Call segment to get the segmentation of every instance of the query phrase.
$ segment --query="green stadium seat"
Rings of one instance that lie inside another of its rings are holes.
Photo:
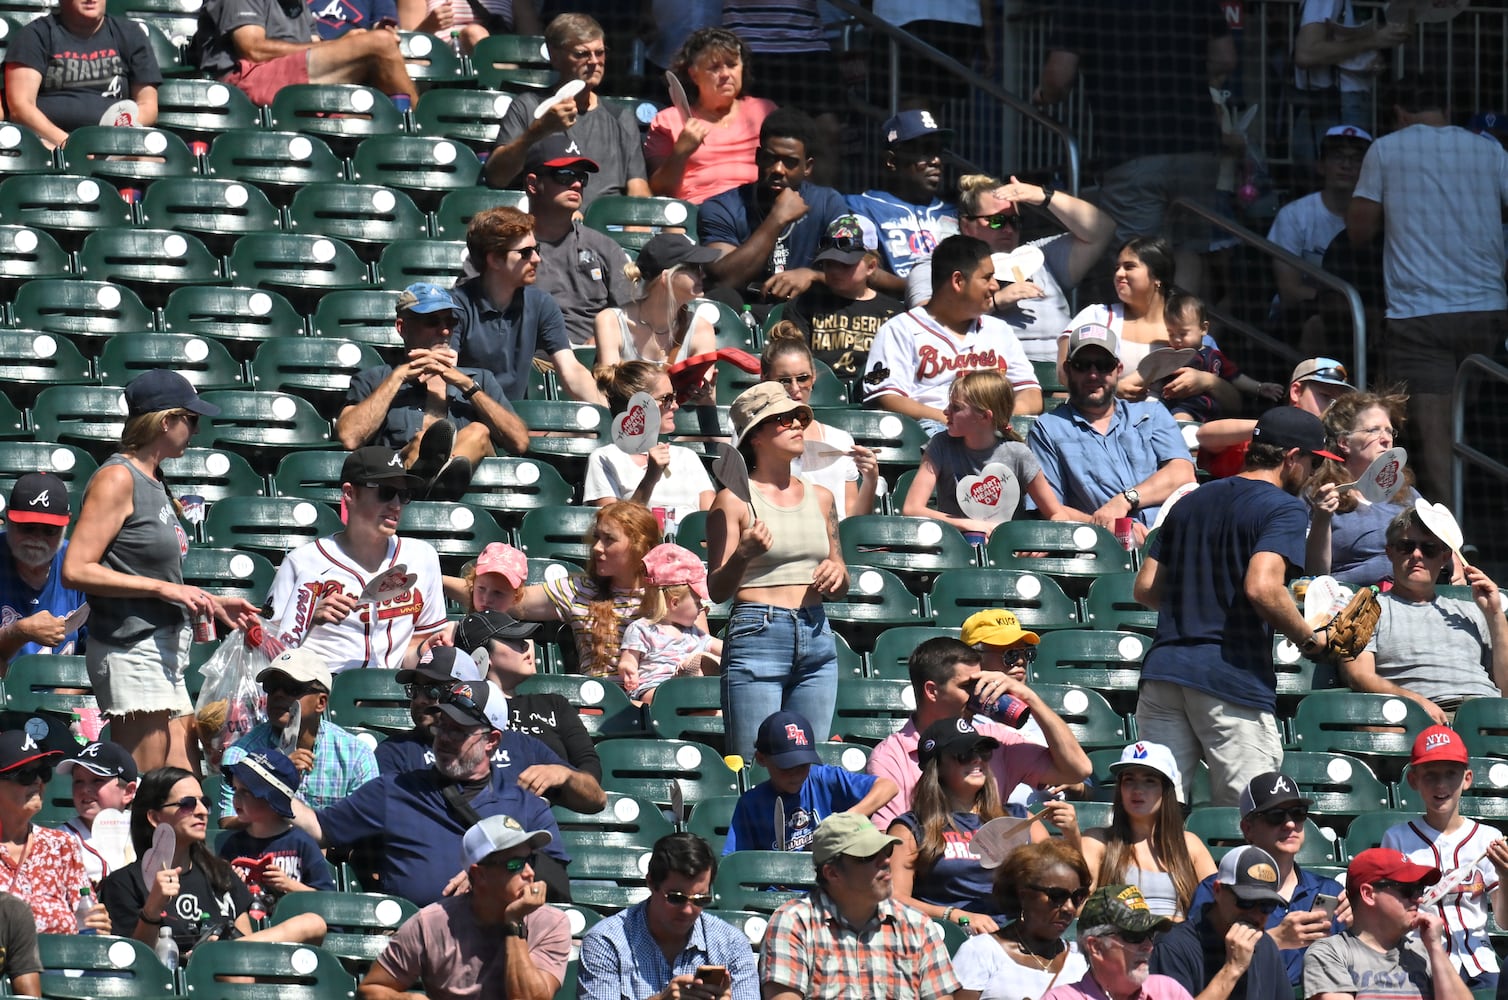
[[[678,408],[674,416],[674,430],[671,438],[693,451],[706,462],[716,459],[718,453],[717,444],[712,438],[728,439],[732,432],[730,407],[699,405]]]
[[[34,330],[0,329],[0,381],[8,387],[7,395],[22,405],[28,405],[42,389],[54,385],[79,385],[93,383],[89,362],[68,337]]]
[[[1033,684],[1033,689],[1067,725],[1081,745],[1087,749],[1122,748],[1134,739],[1135,735],[1125,718],[1113,709],[1105,696],[1096,690],[1065,684]]]
[[[1462,703],[1457,710],[1453,722],[1453,728],[1460,734],[1472,756],[1508,758],[1508,698],[1473,698]]]
[[[572,852],[578,846],[650,847],[662,837],[672,833],[675,829],[661,811],[651,803],[620,792],[608,792],[605,809],[595,813],[580,813],[555,804],[552,809],[563,840]]]
[[[1006,569],[949,570],[937,576],[929,600],[929,606],[939,626],[957,628],[976,611],[1004,608],[1015,613],[1023,626],[1034,631],[1080,627],[1076,603],[1067,596],[1052,578],[1038,574]]]
[[[648,897],[647,874],[652,845],[618,845],[604,846],[587,844],[571,850],[572,859],[568,871],[573,902],[606,913],[611,913],[635,904]]]
[[[750,943],[751,949],[757,953],[760,949],[768,926],[770,914],[747,910],[735,910],[718,907],[704,910],[705,916],[713,916],[726,922],[743,932]]]
[[[343,162],[323,139],[290,131],[267,131],[247,129],[223,133],[212,141],[205,169],[208,176],[245,181],[263,190],[276,205],[287,205],[296,191],[307,184],[343,180],[345,168]]]
[[[11,659],[2,683],[6,710],[31,712],[46,711],[59,713],[65,717],[84,708],[97,708],[92,684],[82,655],[33,654],[22,654]],[[86,693],[64,693],[70,690],[81,690]]]
[[[475,468],[470,486],[462,499],[466,503],[486,510],[505,527],[516,528],[520,526],[523,515],[537,508],[568,505],[574,488],[550,464],[532,458],[487,457]]]
[[[201,286],[184,286],[171,292],[163,309],[162,324],[164,331],[172,333],[193,333],[219,341],[237,358],[247,358],[261,343],[275,339],[296,337],[303,333],[303,318],[285,297],[275,292],[244,286]],[[157,189],[167,191],[173,188],[165,186]]]
[[[705,798],[739,793],[738,778],[714,748],[693,741],[654,739],[609,739],[599,743],[598,748],[604,771],[602,784],[605,790],[623,792],[665,808],[673,803],[672,785],[678,788],[681,801],[690,808]]]
[[[692,809],[686,824],[686,831],[700,837],[709,844],[714,855],[720,856],[723,852],[731,821],[739,796],[719,796],[703,800]]]
[[[422,136],[450,138],[466,145],[476,154],[489,154],[497,144],[501,121],[513,100],[513,95],[493,90],[475,90],[455,88],[432,90],[425,95],[413,112],[414,130]],[[499,191],[493,193],[506,195],[510,192]],[[522,192],[511,192],[518,197]]]
[[[223,410],[215,419],[212,431],[203,435],[212,446],[223,447],[242,454],[260,474],[271,474],[281,456],[294,449],[325,450],[332,446],[329,423],[306,399],[277,392],[259,392],[240,390],[218,390],[204,393],[205,399]]]
[[[37,134],[28,127],[7,123],[0,124],[0,177],[14,174],[45,173],[55,172],[56,167],[54,151],[47,148]]]
[[[1036,660],[1028,669],[1029,683],[1034,686],[1040,683],[1069,684],[1102,692],[1119,711],[1134,712],[1142,661],[1151,639],[1138,633],[1069,629],[1048,632],[1042,635],[1036,650]]]
[[[472,217],[480,211],[497,206],[515,207],[522,211],[528,211],[528,196],[525,192],[479,187],[453,191],[444,195],[434,213],[436,237],[443,240],[464,241],[467,227]],[[466,91],[446,91],[446,95],[466,95]],[[441,94],[434,94],[426,98],[426,105]]]
[[[1187,830],[1203,840],[1217,862],[1230,850],[1247,842],[1240,830],[1240,810],[1234,807],[1202,806],[1191,811],[1185,824]],[[1302,867],[1335,866],[1342,863],[1342,850],[1333,832],[1322,829],[1311,820],[1306,820],[1304,845],[1293,860]]]
[[[198,174],[198,159],[179,136],[162,128],[91,125],[71,130],[67,143],[58,149],[62,167],[66,172],[106,178],[119,187],[142,189],[159,180],[184,178]]]
[[[371,346],[347,340],[319,337],[298,337],[268,340],[257,349],[250,366],[252,386],[260,391],[292,393],[313,403],[320,412],[337,416],[344,405],[352,378],[362,370],[383,365],[383,359]]]
[[[355,979],[332,953],[314,946],[256,941],[210,941],[195,947],[188,959],[185,977],[188,996],[224,1000],[351,1000],[355,992]]]
[[[1412,700],[1390,695],[1331,690],[1315,692],[1300,701],[1292,721],[1293,748],[1305,751],[1347,753],[1367,761],[1383,780],[1397,780],[1409,757],[1414,738],[1433,722],[1424,709]]]
[[[818,742],[813,746],[823,764],[840,767],[853,773],[863,773],[867,766],[871,749],[867,744],[833,740]],[[751,759],[746,762],[740,774],[742,788],[747,791],[770,778],[768,770]]]
[[[158,127],[168,129],[182,137],[210,141],[228,131],[259,128],[261,121],[261,112],[240,89],[213,80],[194,78],[165,79],[158,89]],[[184,12],[190,17],[197,19],[197,10]],[[143,0],[132,0],[133,6]]]
[[[889,629],[879,635],[867,659],[868,665],[867,676],[887,680],[909,680],[908,660],[911,654],[922,642],[935,637],[958,638],[959,629],[934,626],[903,626]]]
[[[403,344],[395,326],[397,297],[402,293],[397,289],[366,289],[333,292],[321,297],[311,320],[311,332],[316,337],[350,340],[376,348],[390,362],[401,359]]]
[[[335,675],[329,699],[328,716],[331,721],[345,728],[357,727],[395,735],[412,730],[414,725],[410,711],[410,700],[402,685],[397,682],[397,670],[377,669],[344,670]]]
[[[1273,638],[1273,661],[1280,718],[1290,718],[1299,701],[1313,691],[1346,687],[1339,679],[1336,665],[1328,661],[1320,663],[1304,657],[1294,644],[1278,632]]]
[[[1304,797],[1312,800],[1311,811],[1325,825],[1341,829],[1358,815],[1391,807],[1392,797],[1387,784],[1378,779],[1366,762],[1341,754],[1300,751],[1289,751],[1284,754],[1282,772],[1294,780]]]
[[[16,225],[0,225],[0,291],[9,296],[22,283],[33,278],[56,278],[72,276],[75,272],[69,255],[47,231],[32,226]]]
[[[856,443],[874,450],[883,475],[893,481],[902,473],[917,468],[928,437],[917,422],[901,415],[880,410],[870,410],[851,407],[816,407],[813,414],[818,421],[849,433]]]
[[[850,569],[850,584],[844,598],[828,601],[825,605],[826,614],[835,632],[841,634],[855,651],[866,652],[873,647],[876,637],[886,629],[897,626],[924,624],[930,619],[924,614],[917,598],[909,592],[901,579],[888,571],[871,567],[855,566]]]
[[[663,231],[685,232],[695,241],[697,232],[698,210],[696,205],[679,199],[659,197],[639,197],[624,195],[607,195],[594,199],[586,210],[585,225],[606,234],[631,254],[636,254],[655,235]]]
[[[204,543],[209,546],[244,549],[265,554],[280,560],[287,551],[323,536],[340,531],[342,524],[335,510],[323,504],[292,497],[232,497],[211,506],[203,526]]]
[[[757,334],[751,332],[743,321],[741,313],[725,303],[711,299],[695,299],[681,307],[711,318],[714,326],[714,345],[719,348],[737,348],[756,354],[760,346]],[[639,233],[610,233],[615,237],[643,238],[646,243],[651,234]],[[631,255],[637,252],[636,248],[629,248]],[[712,312],[716,313],[715,318],[709,317]]]
[[[1394,825],[1419,819],[1420,813],[1398,809],[1367,812],[1352,820],[1343,839],[1346,859],[1353,858],[1362,851],[1374,847],[1379,847],[1386,831]]]
[[[383,288],[400,290],[416,282],[427,282],[449,289],[461,275],[462,261],[466,248],[465,242],[418,239],[395,241],[384,248],[380,256],[378,267]]]
[[[181,178],[169,185],[155,185],[148,189],[141,203],[141,212],[144,225],[196,235],[214,253],[222,255],[231,250],[237,238],[250,233],[278,232],[281,228],[281,218],[278,210],[263,191],[250,183],[238,180],[203,177]]]
[[[0,441],[0,495],[7,498],[17,478],[30,472],[45,471],[58,475],[68,486],[76,504],[81,500],[85,486],[97,469],[97,463],[87,452],[77,447],[40,440],[18,440],[14,441]]]
[[[845,561],[853,574],[857,566],[870,566],[888,570],[905,580],[914,593],[925,594],[937,574],[945,570],[976,567],[974,548],[954,526],[929,518],[876,515],[853,515],[839,522],[839,537]]]
[[[28,437],[25,425],[24,414],[9,397],[0,396],[0,445],[13,439]]]
[[[1035,376],[1040,385],[1044,397],[1061,394],[1066,395],[1067,387],[1060,378],[1056,360],[1032,361]]]
[[[238,240],[227,261],[227,276],[232,283],[274,290],[284,294],[297,307],[315,302],[322,294],[345,289],[358,289],[369,286],[368,269],[352,248],[340,240],[309,234],[278,233],[274,234],[248,234]]]
[[[724,729],[721,714],[721,678],[716,676],[677,676],[667,680],[655,688],[649,711],[650,726],[656,735],[665,739],[690,739],[718,748],[723,746]]]
[[[272,478],[276,496],[301,498],[339,507],[341,493],[341,471],[348,452],[334,450],[292,452],[281,459]]]
[[[266,601],[275,575],[274,566],[265,556],[252,552],[191,545],[184,559],[182,569],[185,583],[196,586],[219,596],[242,598],[259,607]]]
[[[376,88],[352,84],[310,84],[289,84],[278,90],[268,111],[268,124],[271,129],[291,131],[320,136],[340,155],[348,155],[366,137],[399,134],[405,131],[403,117],[391,99]]]
[[[427,237],[427,217],[404,191],[374,184],[327,182],[304,186],[294,195],[289,210],[289,231],[338,237],[353,247],[364,261],[375,261],[388,243],[402,239],[423,239]]]
[[[189,28],[186,20],[153,17],[151,22],[138,17],[127,19],[144,34],[165,79],[196,74],[198,68],[184,64],[179,38],[186,44],[191,37],[179,33]],[[169,30],[175,31],[175,38],[168,35]]]
[[[524,513],[519,530],[519,548],[531,559],[563,559],[585,565],[589,560],[590,541],[586,540],[595,527],[597,511],[595,507],[571,505],[539,508]]]
[[[831,727],[832,734],[846,742],[854,741],[874,746],[904,726],[916,708],[915,693],[908,681],[850,677],[840,673],[836,693],[835,709]]]
[[[490,90],[546,89],[555,85],[557,75],[551,67],[544,40],[542,36],[493,34],[478,43],[470,56],[478,87]]]
[[[472,76],[466,73],[460,57],[447,41],[429,33],[401,31],[399,35],[399,46],[410,78],[426,98],[436,87],[457,87],[472,82]]]
[[[735,851],[721,859],[713,887],[719,908],[772,913],[784,902],[803,895],[816,884],[812,856],[809,852]]]
[[[996,526],[985,545],[987,566],[1027,571],[1046,575],[1057,581],[1070,596],[1085,596],[1094,579],[1110,574],[1130,572],[1132,567],[1129,553],[1119,544],[1112,533],[1097,525],[1033,520],[1012,520]],[[1023,555],[1034,552],[1046,553],[1039,556]]]
[[[463,564],[477,555],[487,545],[495,542],[507,544],[512,540],[510,534],[484,511],[462,503],[431,501],[415,501],[404,507],[399,521],[399,533],[405,537],[422,540],[434,547],[446,572],[458,574]]]
[[[402,924],[418,912],[418,906],[406,899],[386,894],[343,892],[290,892],[278,900],[271,915],[271,924],[275,925],[295,916],[310,913],[321,915],[330,929],[319,947],[341,960],[350,971],[359,975],[385,950],[391,937]]]
[[[48,387],[37,395],[31,409],[31,423],[39,438],[77,445],[101,461],[115,450],[118,445],[126,414],[123,392],[117,387],[74,385]]]
[[[240,365],[218,341],[192,334],[166,333],[131,333],[114,335],[105,344],[97,360],[97,375],[103,384],[123,387],[143,372],[163,368],[177,371],[199,390],[242,388],[246,385]]]
[[[220,260],[197,237],[167,229],[98,230],[86,236],[78,256],[80,276],[85,279],[108,281],[134,288],[149,307],[161,306],[174,288],[192,284],[216,284],[222,281]]]
[[[682,519],[677,523],[674,541],[701,557],[705,563],[708,559],[706,533],[708,511],[695,511]]]
[[[11,174],[0,182],[0,217],[6,224],[33,227],[51,233],[63,248],[70,251],[78,248],[86,234],[96,230],[131,226],[131,208],[109,181],[76,174]]]
[[[536,675],[522,682],[518,689],[519,693],[551,693],[563,695],[577,711],[583,726],[594,739],[607,739],[613,737],[636,737],[648,732],[642,709],[631,702],[621,688],[611,678],[599,678],[576,675]],[[643,798],[634,788],[617,787],[612,789]],[[607,756],[599,749],[606,770]]]
[[[162,466],[163,473],[176,496],[197,495],[210,504],[235,496],[267,495],[266,481],[255,472],[243,457],[235,453],[203,447],[189,447],[180,457],[163,460]]]
[[[475,188],[480,176],[480,164],[474,152],[464,143],[444,137],[400,135],[380,135],[363,140],[351,158],[351,179],[360,183],[380,185],[404,191],[422,208],[428,211],[437,207],[442,197],[449,192]]]
[[[528,455],[553,464],[567,480],[572,482],[584,480],[586,457],[595,449],[611,442],[610,431],[611,415],[606,407],[572,401],[524,399],[511,401],[514,410],[532,432],[551,432],[551,436],[530,436]]]
[[[108,998],[151,998],[172,996],[174,992],[173,973],[163,966],[150,946],[130,938],[105,935],[39,934],[37,944],[41,965],[41,995],[58,1000],[104,1000]]]
[[[1156,631],[1158,613],[1138,603],[1133,596],[1135,573],[1127,573],[1096,578],[1090,586],[1086,600],[1087,624],[1096,629],[1134,631],[1150,634]]]

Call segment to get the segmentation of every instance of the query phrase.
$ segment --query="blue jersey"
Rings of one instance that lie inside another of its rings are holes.
[[[828,816],[850,809],[867,795],[877,780],[873,775],[852,772],[840,767],[828,765],[814,765],[800,791],[795,794],[777,795],[770,781],[763,782],[742,795],[735,807],[724,849],[724,855],[739,850],[769,850],[808,851],[817,825]],[[776,797],[780,800],[785,822],[783,838],[776,838]]]
[[[863,193],[847,196],[848,205],[854,213],[866,217],[876,226],[879,236],[879,251],[884,269],[900,277],[905,277],[915,265],[930,258],[937,245],[944,239],[959,232],[957,208],[934,198],[928,205],[911,204],[885,191],[871,190]]]
[[[83,592],[65,587],[61,579],[61,565],[69,543],[65,540],[52,560],[46,581],[40,590],[31,589],[19,576],[8,543],[0,531],[0,627],[7,626],[20,619],[47,611],[59,618],[64,618],[86,602]],[[87,629],[81,629],[67,635],[57,648],[42,647],[33,642],[26,643],[15,652],[14,656],[34,653],[81,654]]]
[[[337,38],[354,29],[372,30],[384,19],[390,19],[396,23],[398,15],[394,0],[307,0],[321,39],[330,40]]]
[[[245,864],[236,864],[237,859],[257,861],[267,857],[288,876],[316,890],[333,891],[337,889],[329,867],[317,844],[309,834],[296,828],[268,838],[255,837],[246,829],[231,831],[221,839],[217,848],[218,855],[232,864],[238,877],[249,886],[255,882],[255,873]],[[262,885],[263,891],[272,894],[268,886]]]

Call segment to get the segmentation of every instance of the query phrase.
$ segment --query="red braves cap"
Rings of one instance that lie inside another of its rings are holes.
[[[1463,764],[1469,763],[1469,755],[1463,740],[1455,731],[1445,726],[1435,725],[1427,728],[1421,732],[1413,743],[1410,761],[1411,766],[1434,761],[1445,761]]]
[[[1361,852],[1350,863],[1347,870],[1347,884],[1357,886],[1375,883],[1380,880],[1390,880],[1406,884],[1413,883],[1431,885],[1439,881],[1441,874],[1439,870],[1433,867],[1412,862],[1399,851],[1385,848],[1371,848]]]
[[[61,478],[52,473],[39,472],[25,474],[17,480],[12,490],[5,511],[5,520],[17,523],[40,523],[55,526],[66,526],[70,521],[69,494],[67,486]]]

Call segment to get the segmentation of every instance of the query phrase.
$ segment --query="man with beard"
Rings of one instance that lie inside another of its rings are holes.
[[[1192,1000],[1189,992],[1173,978],[1150,974],[1149,961],[1157,936],[1175,926],[1172,918],[1153,914],[1138,887],[1124,884],[1111,884],[1097,888],[1079,911],[1077,943],[1089,966],[1090,973],[1076,983],[1057,986],[1043,995],[1042,1000]]]
[[[537,856],[536,876],[549,887],[551,900],[566,901],[571,897],[564,867],[569,861],[548,803],[494,769],[490,760],[499,743],[499,733],[485,711],[490,695],[485,683],[459,682],[450,684],[440,699],[432,768],[379,776],[333,807],[316,812],[296,801],[294,822],[324,847],[344,847],[375,839],[377,873],[383,890],[424,906],[454,892],[462,880],[456,875],[465,830],[488,815],[509,815],[526,829],[549,831],[553,839]]]
[[[1241,475],[1201,485],[1170,510],[1146,554],[1133,588],[1137,602],[1160,613],[1155,638],[1144,659],[1136,717],[1141,738],[1168,746],[1185,776],[1182,799],[1186,802],[1196,764],[1202,758],[1209,764],[1213,804],[1235,806],[1245,785],[1259,773],[1280,770],[1284,753],[1275,718],[1276,682],[1271,652],[1274,630],[1281,632],[1307,656],[1316,657],[1328,643],[1327,632],[1310,628],[1287,589],[1287,579],[1303,567],[1309,511],[1298,495],[1323,458],[1338,459],[1324,450],[1326,435],[1320,418],[1292,406],[1279,406],[1259,417]]]
[[[782,108],[771,113],[761,125],[759,145],[754,154],[758,179],[705,200],[701,207],[698,222],[699,242],[721,252],[722,257],[706,266],[706,273],[719,284],[730,288],[750,304],[772,299],[786,300],[823,279],[813,265],[819,240],[831,221],[848,213],[841,194],[829,188],[806,182],[812,169],[815,126],[803,112]]]
[[[904,297],[906,277],[914,266],[929,258],[942,240],[959,232],[958,210],[937,197],[942,178],[941,150],[954,133],[939,126],[931,112],[924,110],[904,110],[886,121],[882,130],[887,149],[882,160],[885,187],[847,197],[852,213],[868,218],[879,231],[883,267],[871,277],[872,287],[896,298]]]
[[[0,661],[8,662],[18,655],[54,652],[60,654],[80,653],[85,633],[80,626],[67,631],[64,620],[87,601],[83,592],[63,586],[60,569],[67,544],[62,537],[70,519],[69,492],[63,480],[51,473],[31,473],[18,478],[11,492],[4,516],[7,527],[0,550]]]

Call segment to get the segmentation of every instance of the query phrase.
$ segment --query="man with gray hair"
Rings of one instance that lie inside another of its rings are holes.
[[[1125,884],[1111,884],[1096,888],[1079,912],[1077,942],[1089,966],[1089,973],[1076,983],[1058,986],[1043,995],[1042,1000],[1172,1000],[1192,1000],[1190,992],[1171,977],[1151,974],[1149,964],[1156,938],[1174,926],[1172,918],[1154,914],[1137,887]]]

